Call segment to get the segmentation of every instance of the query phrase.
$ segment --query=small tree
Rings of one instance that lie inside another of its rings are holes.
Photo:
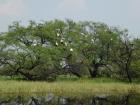
[[[126,75],[130,83],[131,81],[132,83],[132,77],[131,73],[132,75],[130,68],[131,68],[131,64],[133,59],[134,45],[129,39],[128,36],[127,31],[123,31],[122,33],[121,31],[120,40],[118,41],[118,45],[115,46],[113,50],[112,58],[114,63],[119,67],[120,71],[120,75],[124,76]]]

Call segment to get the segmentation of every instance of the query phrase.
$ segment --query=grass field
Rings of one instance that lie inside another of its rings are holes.
[[[127,94],[129,93],[140,94],[140,84],[131,84],[127,83],[119,82],[114,83],[113,81],[108,82],[103,79],[104,80],[94,80],[80,79],[78,80],[59,80],[55,82],[44,82],[26,81],[8,80],[0,80],[0,94],[2,95],[10,94],[23,95],[27,95],[29,96],[37,94],[44,95],[48,94],[49,93],[53,93],[57,95],[70,96],[90,96],[96,94]]]

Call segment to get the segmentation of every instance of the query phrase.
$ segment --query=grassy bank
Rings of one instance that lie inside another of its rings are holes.
[[[83,80],[69,81],[65,81],[47,82],[34,82],[24,81],[6,80],[0,80],[0,94],[10,94],[27,95],[42,94],[44,95],[51,92],[57,94],[57,95],[72,96],[90,96],[96,94],[122,94],[135,93],[140,94],[140,84],[132,84],[115,82],[117,83],[109,82],[110,83],[104,82],[97,82],[90,80]]]

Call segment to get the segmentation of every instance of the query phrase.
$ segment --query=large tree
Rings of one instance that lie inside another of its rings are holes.
[[[46,21],[41,23],[37,23],[30,21],[29,25],[25,26],[20,25],[18,22],[14,22],[9,28],[8,32],[4,33],[0,35],[0,65],[1,73],[12,75],[21,75],[25,78],[31,80],[45,80],[50,78],[55,77],[60,74],[65,74],[69,73],[79,77],[83,76],[83,74],[89,74],[92,79],[98,76],[102,76],[106,75],[111,77],[115,75],[116,76],[126,78],[131,82],[134,75],[138,75],[138,72],[134,73],[138,70],[139,64],[139,40],[133,40],[127,37],[128,32],[115,27],[110,27],[103,23],[87,22],[89,21],[79,22],[75,22],[71,20],[62,21],[60,20],[55,20],[53,21]]]

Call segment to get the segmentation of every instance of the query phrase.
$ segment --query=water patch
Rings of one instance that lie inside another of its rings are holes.
[[[102,94],[91,96],[93,97],[74,97],[60,96],[54,95],[56,94],[49,93],[48,95],[44,96],[32,96],[34,97],[26,96],[20,96],[5,98],[7,97],[3,98],[0,98],[0,105],[140,105],[140,95],[138,94],[129,94],[121,95],[123,94],[111,95]]]

